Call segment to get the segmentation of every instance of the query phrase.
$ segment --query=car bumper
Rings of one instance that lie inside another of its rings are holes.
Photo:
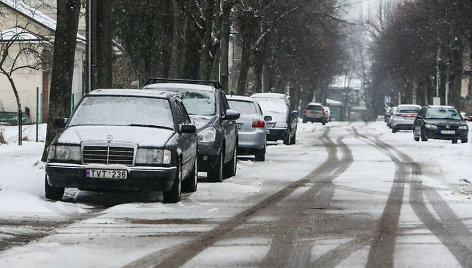
[[[113,179],[91,178],[86,177],[86,172],[91,166],[87,165],[63,163],[46,163],[46,173],[48,176],[48,182],[51,186],[60,187],[68,187],[77,188],[85,190],[114,191],[141,191],[145,190],[166,191],[170,190],[173,184],[177,169],[176,167],[126,167],[128,172],[127,179]],[[117,169],[105,166],[99,167],[94,166],[93,168],[106,169]]]
[[[410,120],[406,119],[405,120],[401,119],[396,119],[398,120],[391,120],[391,127],[397,129],[402,129],[409,130],[413,129],[414,120]]]
[[[456,129],[454,130],[454,134],[445,134],[441,133],[441,130],[433,130],[425,128],[423,134],[424,132],[425,137],[433,139],[441,139],[446,140],[459,139],[464,140],[468,139],[468,130],[464,130]]]
[[[241,130],[238,134],[238,153],[240,152],[244,152],[254,150],[259,150],[264,148],[266,144],[266,137],[267,133],[266,129],[262,128],[261,129],[257,129],[254,131],[242,132]]]
[[[267,140],[270,141],[275,141],[287,139],[289,136],[289,130],[286,128],[270,128],[268,129],[267,130]]]
[[[314,122],[327,122],[328,120],[328,118],[326,117],[316,117],[304,116],[304,120]]]

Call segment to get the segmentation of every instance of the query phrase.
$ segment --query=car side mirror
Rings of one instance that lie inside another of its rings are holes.
[[[272,121],[272,116],[264,116],[264,121],[269,122],[267,121]]]
[[[299,112],[298,114],[298,111],[295,110],[291,112],[291,115],[298,116]]]
[[[236,120],[240,118],[240,113],[237,112],[233,110],[229,109],[227,111],[226,109],[226,114],[223,118],[223,120]]]
[[[184,124],[180,125],[180,132],[182,133],[186,133],[195,134],[197,131],[197,129],[195,125],[191,124]]]
[[[67,123],[68,118],[65,118],[59,117],[54,119],[54,127],[57,128],[65,128],[65,127]]]

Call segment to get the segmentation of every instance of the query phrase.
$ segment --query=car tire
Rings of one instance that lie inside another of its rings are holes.
[[[197,190],[198,182],[198,163],[196,158],[195,160],[192,172],[189,175],[182,183],[182,191],[187,193],[194,192]]]
[[[215,167],[207,171],[207,180],[213,182],[222,182],[223,180],[223,168],[224,156],[224,152],[222,151],[217,161],[217,163]]]
[[[290,144],[295,144],[296,142],[296,131],[290,140]]]
[[[428,139],[423,133],[422,131],[421,134],[421,140],[424,141],[428,141]]]
[[[396,133],[397,131],[398,130],[394,127],[392,127],[392,133]]]
[[[456,144],[458,142],[457,138],[453,138],[452,141],[453,144]]]
[[[420,139],[419,137],[415,137],[414,135],[414,140],[417,141],[421,140]]]
[[[461,139],[461,143],[467,143],[468,141],[467,137],[466,139]]]
[[[263,149],[259,149],[255,151],[255,160],[258,161],[265,161],[266,149],[265,145]]]
[[[166,203],[175,203],[180,202],[181,198],[182,186],[182,167],[180,163],[178,163],[177,166],[177,170],[172,187],[169,191],[164,191],[163,194],[163,202]]]
[[[237,147],[235,147],[233,151],[233,154],[231,160],[224,166],[223,175],[225,179],[228,178],[232,177],[236,175],[237,163]]]
[[[291,139],[290,135],[290,131],[287,133],[289,133],[287,138],[284,139],[283,142],[285,145],[290,145],[290,141]]]
[[[48,181],[47,180],[47,175],[45,175],[45,196],[46,198],[51,200],[58,201],[62,200],[64,194],[65,188],[66,187],[56,187],[49,185]]]
[[[307,121],[306,117],[303,117],[303,121],[302,119],[303,123],[304,123],[308,122]]]
[[[326,124],[324,120],[322,121],[322,125],[325,125]]]

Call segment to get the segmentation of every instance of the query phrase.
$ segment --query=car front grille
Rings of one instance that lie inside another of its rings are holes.
[[[134,148],[128,147],[101,146],[84,146],[83,151],[83,160],[84,164],[121,164],[129,166],[133,166],[134,152]]]

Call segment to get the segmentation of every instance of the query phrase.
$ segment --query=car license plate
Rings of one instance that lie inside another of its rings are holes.
[[[86,172],[86,177],[89,178],[93,178],[118,179],[127,179],[127,171],[125,170],[115,170],[97,169],[87,169]]]
[[[241,124],[239,123],[237,123],[237,129],[241,129]]]
[[[453,134],[451,135],[455,134],[455,131],[454,130],[441,130],[440,133],[443,134],[450,135]]]

